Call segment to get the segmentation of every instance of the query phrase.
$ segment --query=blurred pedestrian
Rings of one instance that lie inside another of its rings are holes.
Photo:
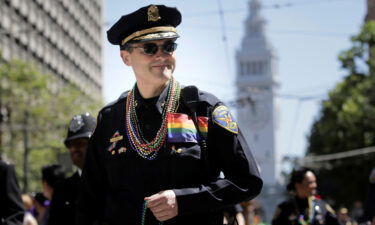
[[[290,198],[278,205],[272,221],[272,225],[284,225],[301,224],[322,225],[320,224],[329,225],[339,225],[339,223],[332,208],[327,203],[316,196],[317,183],[315,174],[311,169],[305,168],[301,168],[292,172],[287,189],[291,194]]]
[[[340,225],[357,225],[358,223],[351,218],[350,217],[348,213],[348,209],[344,207],[340,207],[337,212],[337,217],[339,221]]]
[[[372,225],[375,225],[375,167],[374,167],[371,172],[369,178],[369,183],[368,196],[366,208],[366,216],[367,220],[372,222]]]
[[[234,224],[239,225],[245,225],[245,218],[243,214],[243,209],[241,205],[240,204],[236,204],[236,205],[224,209],[224,225]]]
[[[261,205],[258,201],[254,199],[254,200],[243,202],[241,204],[244,210],[243,212],[245,220],[245,224],[248,225],[267,225],[267,224],[264,220],[265,214],[264,216],[264,211]]]
[[[23,203],[22,202],[21,195],[16,177],[14,167],[6,163],[0,158],[0,223],[6,225],[22,225],[23,221],[24,213]]]
[[[34,217],[35,217],[39,225],[40,225],[44,222],[41,222],[44,220],[47,209],[50,203],[48,199],[46,198],[42,192],[36,192],[33,197],[33,204],[35,207]]]
[[[350,216],[353,220],[357,222],[361,222],[363,220],[364,214],[364,209],[362,201],[356,200],[358,201],[354,201],[352,209],[350,211]]]
[[[68,150],[73,164],[77,167],[77,171],[73,175],[57,184],[54,191],[50,208],[49,225],[72,225],[76,224],[77,206],[78,197],[81,175],[89,140],[96,126],[96,119],[87,113],[83,114],[75,115],[70,122],[68,128],[67,136],[64,143]]]
[[[161,5],[149,5],[122,17],[107,31],[108,42],[120,46],[120,56],[125,64],[132,67],[136,80],[133,89],[121,95],[119,99],[103,108],[99,114],[97,127],[91,139],[82,176],[83,186],[83,197],[80,206],[82,210],[82,225],[89,224],[96,220],[112,225],[126,224],[156,224],[162,222],[181,225],[189,224],[223,224],[223,208],[255,197],[261,192],[262,184],[256,162],[228,108],[214,96],[206,92],[200,91],[194,86],[182,87],[172,75],[176,65],[175,55],[177,34],[176,27],[181,21],[181,14],[177,9]],[[225,174],[225,178],[218,178],[221,171]]]
[[[23,221],[23,225],[38,225],[36,219],[32,213],[34,208],[33,201],[30,195],[28,194],[22,194],[22,199],[25,211],[24,219]]]
[[[42,169],[42,179],[43,193],[46,198],[51,202],[52,196],[57,183],[61,182],[65,177],[65,173],[63,168],[61,165],[55,164],[51,164],[53,165],[44,166]],[[50,204],[48,204],[46,208],[46,211],[42,219],[39,223],[39,225],[48,225],[49,216]]]

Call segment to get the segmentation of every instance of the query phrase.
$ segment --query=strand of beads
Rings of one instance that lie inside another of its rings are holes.
[[[166,105],[163,109],[162,114],[162,122],[160,127],[156,134],[155,138],[150,142],[145,139],[140,128],[138,119],[136,114],[135,97],[134,92],[134,88],[130,91],[127,97],[126,106],[126,126],[128,139],[130,143],[131,148],[137,152],[141,157],[148,160],[152,160],[156,158],[158,152],[165,142],[168,130],[167,127],[167,117],[168,113],[172,113],[176,111],[180,95],[181,89],[180,85],[172,76],[169,82]]]
[[[142,212],[141,225],[145,225],[145,221],[146,217],[147,206],[148,202],[146,201],[144,201],[143,208],[142,207]],[[163,222],[159,222],[159,225],[163,225]]]

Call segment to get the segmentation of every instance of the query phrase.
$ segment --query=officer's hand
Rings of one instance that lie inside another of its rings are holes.
[[[171,190],[166,190],[145,198],[144,200],[148,201],[147,207],[151,210],[155,217],[160,221],[165,221],[174,217],[177,216],[178,212],[178,207],[175,193]]]

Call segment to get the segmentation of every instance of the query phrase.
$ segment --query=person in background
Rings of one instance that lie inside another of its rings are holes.
[[[21,195],[15,173],[14,167],[4,162],[0,156],[0,224],[9,225],[22,225],[24,216],[24,210]]]
[[[42,222],[44,218],[48,207],[50,203],[48,199],[44,196],[42,192],[36,192],[33,196],[33,204],[35,208],[33,209],[35,210],[33,213],[34,217],[36,218],[37,222],[39,225],[43,223]]]
[[[65,174],[64,170],[62,166],[57,164],[51,164],[53,165],[48,165],[43,167],[42,170],[42,188],[44,196],[51,202],[52,196],[57,183],[61,181],[65,178]],[[49,203],[42,219],[39,223],[39,225],[48,225],[49,215],[50,205]]]
[[[350,211],[350,217],[355,221],[359,223],[360,222],[364,219],[364,209],[362,201],[356,200],[358,201],[354,201],[352,209]]]
[[[89,140],[96,126],[96,119],[88,113],[76,115],[71,119],[69,124],[66,138],[64,143],[68,150],[73,164],[77,167],[77,171],[73,175],[59,183],[55,187],[50,208],[49,225],[72,225],[76,224],[76,214],[77,216],[76,208],[78,199],[80,180],[81,175]]]
[[[368,195],[366,209],[366,216],[367,220],[373,222],[370,224],[375,225],[375,167],[374,167],[371,172],[369,178],[369,182]]]
[[[235,204],[237,205],[228,208],[224,210],[224,225],[229,225],[233,224],[240,225],[245,225],[245,218],[243,214],[243,209],[241,205],[239,204]]]
[[[38,225],[36,219],[32,213],[33,213],[34,208],[33,201],[30,195],[28,194],[22,194],[22,199],[25,210],[26,210],[25,213],[23,224],[24,225]]]
[[[33,201],[30,195],[26,194],[22,194],[22,199],[25,210],[26,210],[25,213],[23,224],[24,225],[38,225],[36,219],[32,213],[34,209]]]
[[[293,171],[290,178],[289,184],[287,185],[287,189],[291,194],[290,198],[278,205],[272,221],[272,225],[292,225],[296,224],[301,225],[307,224],[316,225],[339,225],[339,223],[332,208],[323,200],[316,196],[317,192],[317,181],[314,172],[308,168],[302,168]]]
[[[348,213],[348,209],[344,207],[342,207],[338,209],[337,213],[337,217],[339,221],[340,225],[358,225],[358,223],[353,220],[353,219],[349,217]]]

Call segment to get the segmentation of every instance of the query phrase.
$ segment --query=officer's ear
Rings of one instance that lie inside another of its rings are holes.
[[[130,52],[129,54],[129,52],[125,50],[121,50],[120,52],[120,56],[125,64],[129,66],[131,66]]]

